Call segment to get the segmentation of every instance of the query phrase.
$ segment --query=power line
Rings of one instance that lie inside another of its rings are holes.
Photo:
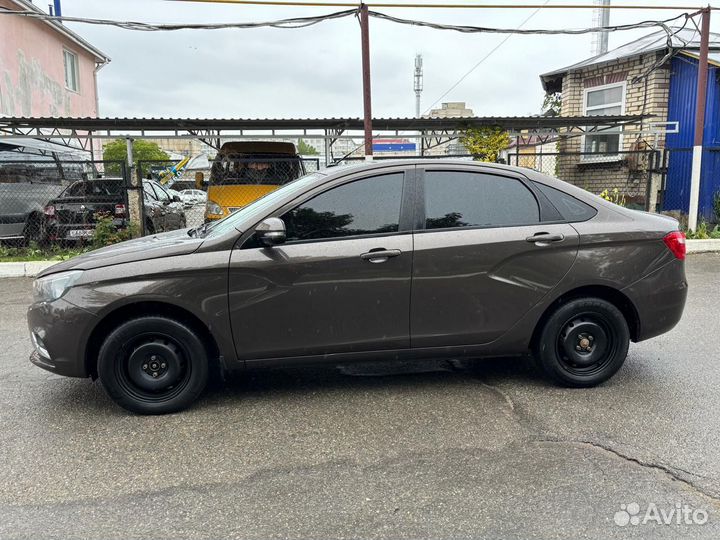
[[[548,5],[540,4],[469,4],[405,3],[380,2],[365,4],[370,8],[419,8],[442,9],[580,9],[595,9],[599,6],[591,4]],[[215,3],[263,6],[326,7],[358,7],[361,2],[325,2],[278,0],[165,0],[175,2]],[[695,7],[683,6],[618,4],[616,5],[602,6],[602,9],[659,10],[687,10],[700,11],[708,6],[699,6]],[[710,9],[716,10],[720,8],[710,7]]]
[[[209,30],[224,29],[245,29],[269,27],[291,29],[308,27],[328,20],[339,19],[357,14],[357,9],[342,11],[323,15],[282,19],[273,21],[220,23],[190,23],[168,24],[150,23],[135,21],[124,21],[64,16],[60,17],[34,11],[16,11],[0,9],[0,15],[13,15],[42,20],[112,26],[128,30],[145,31]]]
[[[423,114],[427,113],[429,111],[446,96],[456,88],[473,72],[513,36],[511,32],[483,57],[469,70],[427,108]],[[520,30],[523,26],[539,12],[539,8],[538,8],[522,21],[515,31]],[[405,21],[393,21],[396,22],[402,22],[402,24],[414,24],[417,22]],[[545,4],[548,4],[550,0],[546,0]]]

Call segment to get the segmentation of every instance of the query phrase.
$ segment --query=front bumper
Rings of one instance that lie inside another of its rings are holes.
[[[97,317],[91,313],[61,298],[52,302],[33,303],[30,307],[27,314],[28,325],[35,350],[29,359],[32,363],[42,368],[60,375],[75,377],[85,377],[89,376],[85,361],[86,346],[90,330],[96,325]]]

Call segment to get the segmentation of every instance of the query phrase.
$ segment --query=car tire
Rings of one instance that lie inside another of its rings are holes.
[[[28,246],[33,242],[43,246],[47,244],[47,236],[45,220],[43,216],[39,214],[31,214],[27,220],[23,230],[24,243]]]
[[[151,219],[147,219],[145,223],[145,232],[144,230],[145,235],[151,235],[155,234],[155,227],[153,222]]]
[[[552,380],[561,385],[571,387],[591,387],[606,381],[618,371],[625,361],[629,348],[630,336],[628,324],[620,310],[610,302],[599,298],[582,298],[569,301],[555,310],[546,321],[542,329],[533,352],[537,363],[543,372]]]
[[[186,408],[198,398],[206,387],[208,376],[208,361],[206,349],[202,341],[191,328],[176,320],[159,316],[146,316],[127,321],[111,332],[100,348],[98,359],[98,376],[107,393],[115,403],[132,412],[143,414],[164,414],[180,411]]]

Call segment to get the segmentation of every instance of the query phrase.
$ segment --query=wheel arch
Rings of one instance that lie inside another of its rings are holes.
[[[598,298],[609,302],[621,311],[628,325],[631,341],[636,342],[640,334],[640,322],[637,309],[629,297],[619,290],[605,285],[586,285],[567,291],[554,300],[546,309],[543,313],[535,326],[531,339],[530,345],[531,351],[535,346],[539,338],[541,332],[546,322],[555,310],[562,305],[573,299],[591,297]]]
[[[185,324],[193,329],[201,339],[207,352],[211,372],[221,370],[219,346],[206,324],[191,312],[184,308],[170,303],[159,301],[139,301],[119,306],[106,314],[102,319],[93,329],[88,338],[85,353],[84,361],[86,373],[94,379],[97,378],[97,359],[100,348],[110,332],[126,321],[141,316],[161,316],[173,319]]]

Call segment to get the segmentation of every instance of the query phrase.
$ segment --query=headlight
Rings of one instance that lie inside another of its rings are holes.
[[[220,215],[223,213],[222,208],[220,205],[213,201],[209,200],[207,203],[206,212],[207,214]]]
[[[72,271],[62,272],[37,279],[33,283],[33,288],[34,300],[37,302],[50,302],[59,298],[79,279],[82,274],[82,270],[76,270]]]

